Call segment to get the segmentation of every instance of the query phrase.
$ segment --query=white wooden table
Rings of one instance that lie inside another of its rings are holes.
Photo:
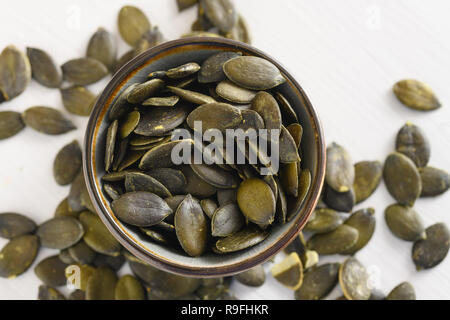
[[[254,45],[278,59],[296,76],[320,114],[328,142],[336,141],[350,150],[354,161],[369,160],[383,160],[393,150],[396,132],[408,120],[420,126],[430,138],[432,146],[431,165],[450,170],[450,22],[448,18],[450,2],[445,0],[370,0],[320,1],[298,0],[240,0],[235,2],[251,28]],[[59,65],[72,58],[84,56],[88,39],[100,25],[116,34],[121,54],[128,48],[118,36],[116,17],[120,7],[126,4],[135,4],[147,13],[154,25],[158,25],[168,39],[175,39],[188,30],[196,15],[195,8],[178,15],[174,0],[80,0],[40,1],[14,0],[3,6],[0,12],[0,49],[12,43],[24,51],[27,46],[42,48],[50,52]],[[14,138],[0,142],[0,212],[11,211],[26,214],[40,223],[51,217],[57,205],[69,192],[68,187],[60,187],[52,180],[52,162],[58,150],[74,139],[82,140],[87,119],[69,115],[79,129],[63,136],[54,137],[41,135],[28,128]],[[386,227],[383,215],[384,208],[395,201],[387,193],[385,186],[381,185],[376,194],[359,207],[372,206],[376,209],[377,227],[372,241],[357,256],[370,270],[376,285],[386,293],[402,281],[409,281],[415,286],[418,299],[450,299],[450,258],[433,270],[416,272],[410,257],[412,244],[395,238]],[[431,84],[444,106],[440,110],[429,113],[416,112],[403,107],[391,93],[393,83],[404,78],[416,78]],[[10,102],[1,105],[0,110],[22,111],[33,105],[47,105],[63,110],[59,91],[45,88],[33,81],[24,94]],[[14,280],[0,279],[0,299],[36,299],[39,282],[32,270],[33,266],[30,271]],[[450,225],[450,193],[434,199],[419,200],[415,206],[427,226],[440,221]],[[242,299],[291,299],[294,293],[283,288],[269,276],[266,284],[260,289],[247,288],[235,283],[232,287]],[[57,251],[41,249],[37,261]],[[108,80],[89,87],[99,93]],[[342,261],[343,257],[331,256],[322,261]],[[329,297],[335,298],[341,295],[338,287]],[[0,239],[0,247],[7,241]]]

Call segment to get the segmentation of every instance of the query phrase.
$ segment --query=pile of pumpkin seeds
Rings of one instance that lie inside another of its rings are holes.
[[[398,134],[396,152],[389,156],[384,166],[379,161],[365,161],[353,165],[346,150],[335,143],[329,147],[329,163],[327,167],[327,182],[321,202],[305,229],[306,240],[302,232],[286,249],[286,257],[279,263],[269,262],[272,276],[283,285],[295,291],[295,299],[323,299],[339,283],[344,295],[339,300],[355,299],[392,300],[416,299],[414,289],[408,282],[400,283],[387,295],[367,285],[368,272],[354,255],[370,241],[375,229],[374,209],[370,208],[359,210],[349,215],[355,205],[364,201],[376,190],[383,176],[389,191],[397,202],[385,210],[386,223],[395,235],[404,240],[414,242],[412,258],[418,270],[432,268],[446,257],[449,247],[449,232],[444,224],[438,223],[425,229],[418,214],[412,207],[417,198],[436,196],[447,191],[450,185],[450,177],[445,171],[427,166],[429,157],[429,145],[423,133],[414,125],[407,123]],[[34,268],[35,274],[43,282],[38,291],[38,298],[43,300],[68,299],[80,300],[89,299],[237,299],[229,289],[231,282],[235,280],[247,286],[260,287],[266,282],[265,268],[261,265],[233,277],[210,279],[195,279],[178,276],[161,271],[144,263],[128,253],[112,236],[95,213],[87,191],[81,171],[81,150],[77,141],[73,141],[60,150],[53,163],[54,178],[59,185],[71,185],[69,195],[55,208],[54,217],[39,225],[24,215],[15,213],[0,213],[0,237],[10,240],[0,251],[0,277],[13,278],[21,275],[31,267],[41,247],[58,250],[56,254],[39,261]],[[26,54],[13,46],[6,47],[0,55],[0,103],[11,100],[23,93],[32,78],[43,86],[60,90],[65,109],[74,115],[89,116],[97,95],[89,90],[87,86],[118,70],[121,66],[145,50],[165,41],[159,28],[152,25],[140,8],[125,6],[120,11],[118,21],[121,36],[132,48],[118,59],[114,36],[101,27],[90,39],[86,56],[69,61],[59,69],[49,54],[38,48],[27,48]],[[182,36],[221,36],[249,43],[250,37],[243,17],[239,15],[231,2],[224,0],[176,0],[180,11],[197,4],[198,16],[192,27],[192,33]],[[15,136],[27,126],[45,134],[62,134],[74,129],[74,125],[58,110],[44,106],[34,106],[22,113],[11,111],[0,111],[0,140]],[[415,80],[404,80],[395,85],[394,92],[405,105],[413,109],[424,111],[434,110],[442,106],[428,85]],[[209,219],[220,205],[224,208],[219,212],[236,212],[236,194],[233,190],[219,189],[216,198],[200,200],[200,208]],[[173,106],[183,100],[183,85],[181,80],[172,96],[161,99],[149,98],[148,106]],[[319,263],[320,255],[335,254],[352,255],[343,263]],[[164,139],[137,138],[129,145],[144,150],[150,145],[160,143]],[[172,211],[183,201],[196,202],[195,197],[174,196],[165,199]],[[214,99],[229,99],[227,91],[232,83],[226,82],[218,88]],[[112,198],[119,197],[116,188],[106,183],[104,189]],[[118,277],[117,273],[127,263],[134,274]],[[67,297],[58,290],[70,282],[74,291]],[[153,170],[154,180],[163,179],[169,170]],[[159,231],[173,230],[169,223],[159,222]],[[143,232],[156,239],[158,232],[143,227]],[[299,127],[289,130],[294,139],[301,137]],[[109,160],[113,170],[123,171],[127,168],[119,168],[114,158]],[[199,177],[187,166],[186,179]],[[136,121],[137,113],[132,114],[126,119],[131,122]],[[275,93],[280,106],[284,106],[283,97]],[[294,166],[286,165],[285,171],[295,170]],[[293,185],[284,191],[295,192]],[[287,183],[276,180],[278,187]],[[124,133],[118,127],[118,136]],[[182,175],[168,175],[176,178]]]

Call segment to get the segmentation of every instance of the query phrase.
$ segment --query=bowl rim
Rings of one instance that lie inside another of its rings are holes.
[[[84,139],[83,154],[83,171],[87,189],[95,210],[102,221],[115,238],[131,253],[145,262],[164,271],[188,277],[212,277],[227,276],[242,272],[262,263],[269,259],[284,248],[299,234],[311,215],[319,200],[325,177],[326,147],[321,122],[316,112],[304,90],[291,74],[275,59],[253,46],[240,42],[224,38],[202,37],[190,37],[166,42],[142,53],[128,62],[115,73],[98,98],[92,110],[88,123]],[[309,115],[309,119],[314,132],[314,140],[317,150],[317,164],[316,171],[312,176],[311,186],[304,203],[297,209],[303,211],[299,219],[270,246],[256,255],[228,265],[210,267],[206,266],[188,266],[165,259],[161,256],[150,253],[124,232],[115,219],[111,216],[101,200],[94,176],[93,147],[96,138],[95,134],[100,124],[97,120],[104,110],[104,105],[112,102],[114,96],[130,78],[144,66],[153,57],[180,47],[191,45],[215,45],[229,47],[235,50],[242,50],[266,59],[276,65],[294,88],[300,94]]]

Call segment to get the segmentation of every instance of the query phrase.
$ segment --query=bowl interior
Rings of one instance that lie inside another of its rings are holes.
[[[300,87],[284,68],[262,52],[249,46],[229,40],[193,38],[169,42],[145,52],[122,68],[114,77],[99,98],[91,116],[86,135],[84,167],[89,192],[99,215],[110,231],[132,253],[150,264],[167,271],[190,276],[220,276],[236,273],[252,267],[268,259],[291,241],[306,222],[315,206],[323,183],[325,154],[321,129],[316,115],[308,99]],[[192,258],[180,251],[149,241],[132,227],[122,223],[114,216],[108,199],[102,191],[101,177],[105,174],[104,165],[104,148],[109,121],[107,116],[109,108],[123,90],[132,84],[144,82],[150,72],[169,69],[190,62],[202,63],[206,58],[220,51],[239,51],[246,55],[260,56],[271,61],[279,67],[288,81],[277,89],[289,100],[295,110],[304,129],[302,145],[302,166],[312,172],[312,185],[298,215],[291,221],[283,225],[278,225],[273,228],[269,237],[260,244],[246,250],[225,255],[207,254],[201,257]]]

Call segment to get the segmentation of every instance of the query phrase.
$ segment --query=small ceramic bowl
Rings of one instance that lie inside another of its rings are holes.
[[[145,52],[132,60],[116,73],[99,98],[90,117],[85,137],[83,165],[87,187],[94,206],[99,216],[116,239],[128,250],[136,256],[149,264],[166,271],[186,276],[201,277],[214,277],[230,275],[242,272],[267,260],[281,250],[296,237],[309,218],[319,199],[324,180],[326,151],[322,130],[316,112],[301,87],[291,75],[275,60],[261,51],[243,43],[219,38],[189,38],[164,43]],[[124,89],[133,83],[144,82],[150,72],[172,68],[190,62],[201,62],[218,51],[238,51],[246,55],[258,56],[268,60],[278,67],[288,81],[278,88],[292,104],[304,129],[302,144],[303,157],[302,166],[312,172],[312,184],[308,194],[296,217],[286,224],[275,226],[266,240],[249,249],[229,254],[219,255],[211,253],[196,258],[190,257],[183,252],[154,243],[146,240],[132,228],[118,220],[111,209],[110,203],[102,190],[101,178],[104,174],[104,148],[107,129],[109,125],[107,114],[111,105]]]

